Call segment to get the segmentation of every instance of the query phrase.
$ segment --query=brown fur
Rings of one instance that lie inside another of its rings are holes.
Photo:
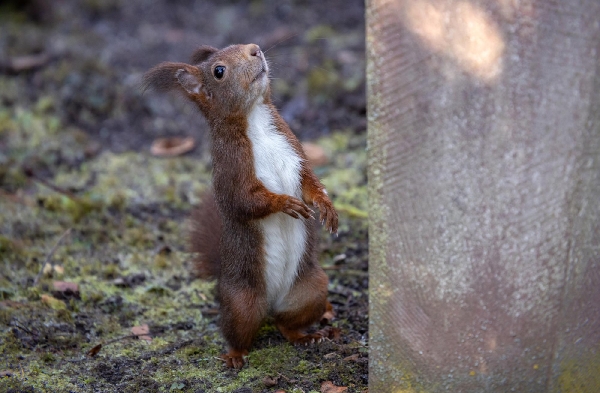
[[[204,194],[200,197],[201,202],[192,213],[189,243],[191,247],[190,251],[198,254],[194,257],[194,272],[197,277],[205,279],[214,279],[218,277],[220,272],[221,260],[219,249],[219,245],[222,235],[222,221],[215,200],[213,192],[211,191]]]
[[[240,368],[262,321],[269,312],[266,296],[264,242],[262,233],[257,221],[271,214],[282,212],[298,219],[311,217],[312,212],[306,204],[317,206],[328,231],[337,232],[337,214],[322,185],[310,168],[300,143],[270,101],[270,91],[265,77],[266,67],[258,46],[252,45],[233,45],[220,50],[210,47],[201,47],[192,56],[192,65],[181,63],[162,63],[150,70],[144,77],[145,87],[154,87],[161,91],[177,90],[196,103],[208,121],[211,132],[211,150],[213,161],[213,193],[206,194],[198,209],[194,212],[191,236],[192,251],[197,252],[196,273],[202,277],[217,277],[219,299],[221,303],[221,329],[229,345],[229,352],[221,357],[228,367]],[[332,309],[327,299],[327,277],[317,261],[316,248],[316,228],[312,220],[305,220],[307,236],[305,251],[299,266],[298,277],[284,301],[290,308],[274,315],[277,326],[285,337],[293,343],[304,343],[330,336],[327,329],[308,336],[303,331],[326,315],[332,316]],[[276,129],[283,134],[302,160],[301,176],[302,200],[288,195],[271,193],[258,179],[254,171],[252,145],[247,133],[249,112],[258,99],[269,107]],[[220,80],[213,75],[216,66],[226,67],[224,75]]]

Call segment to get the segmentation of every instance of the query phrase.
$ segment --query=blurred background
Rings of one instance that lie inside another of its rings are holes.
[[[185,134],[200,137],[206,127],[199,116],[190,115],[195,109],[169,97],[142,93],[139,84],[142,73],[161,61],[186,61],[197,46],[204,44],[221,47],[236,43],[258,43],[267,54],[272,70],[274,100],[284,116],[301,139],[310,139],[339,130],[364,131],[366,106],[364,71],[364,6],[362,1],[166,1],[30,0],[26,1],[3,1],[0,10],[0,99],[3,119],[16,108],[27,108],[54,116],[53,127],[74,127],[113,152],[147,149],[154,137]]]

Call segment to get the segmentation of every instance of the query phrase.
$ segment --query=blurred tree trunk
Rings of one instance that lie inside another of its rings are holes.
[[[371,319],[370,392],[600,392],[600,2],[595,0],[367,0],[368,95],[369,135]]]

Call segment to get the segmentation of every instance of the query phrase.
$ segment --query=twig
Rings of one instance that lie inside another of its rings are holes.
[[[141,336],[150,336],[153,334],[148,332],[147,332],[145,333],[133,334],[113,339],[108,341],[103,344],[104,345],[112,344],[113,343],[127,339],[133,338],[137,338]]]
[[[54,246],[48,254],[44,262],[41,267],[41,268],[34,281],[35,286],[38,282],[40,278],[43,273],[44,267],[48,264],[52,257],[55,252],[62,242],[71,231],[71,227],[64,232],[55,244]]]
[[[291,381],[291,379],[290,379],[284,375],[280,373],[277,374],[287,382],[290,383]]]
[[[24,174],[30,178],[34,181],[41,184],[50,189],[56,192],[65,196],[78,204],[82,203],[81,199],[73,193],[58,186],[51,182],[36,175],[31,168],[24,168]]]
[[[39,335],[35,333],[28,329],[24,327],[19,325],[18,323],[14,322],[14,326],[33,336],[37,336]]]
[[[89,357],[93,357],[97,355],[102,348],[103,347],[110,344],[127,339],[133,338],[137,338],[141,336],[149,336],[152,334],[150,333],[141,333],[139,334],[134,334],[120,337],[107,341],[102,344],[98,344],[88,351],[87,354]]]

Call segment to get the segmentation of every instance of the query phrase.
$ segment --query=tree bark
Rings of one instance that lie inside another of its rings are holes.
[[[367,0],[367,57],[369,137],[371,319],[370,332],[370,391],[375,392],[599,392],[600,384],[600,2],[593,0],[484,0]]]

